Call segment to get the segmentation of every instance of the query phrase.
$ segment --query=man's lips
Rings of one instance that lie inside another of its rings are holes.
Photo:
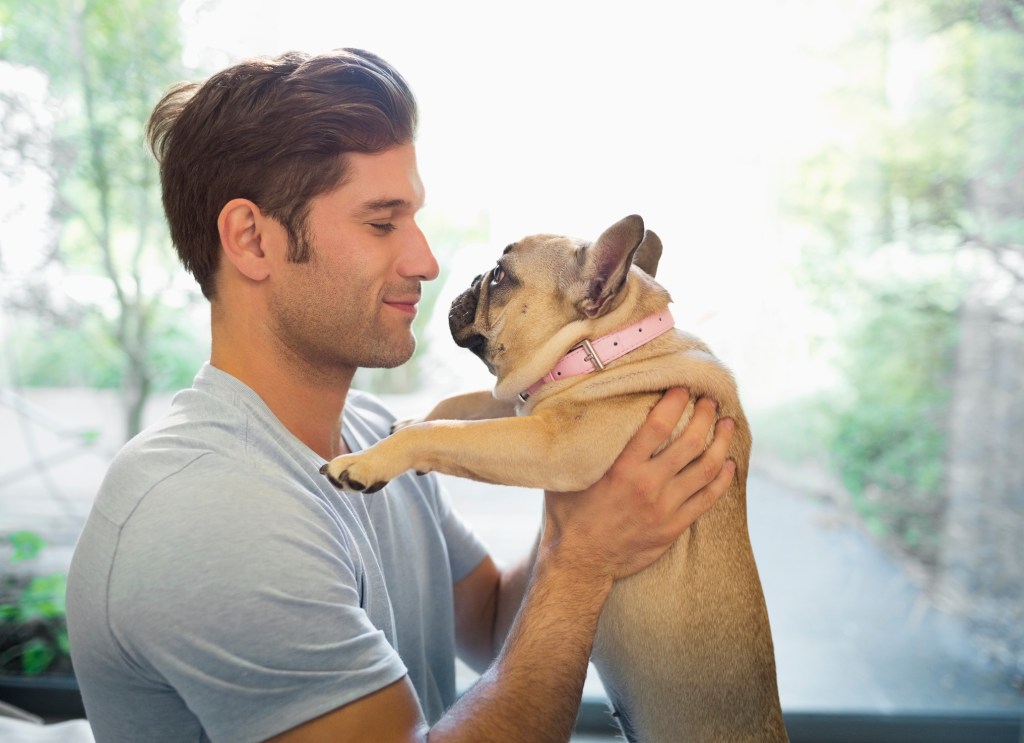
[[[407,297],[394,297],[383,300],[385,304],[404,313],[415,314],[417,310],[417,305],[420,298],[417,296],[409,296]]]

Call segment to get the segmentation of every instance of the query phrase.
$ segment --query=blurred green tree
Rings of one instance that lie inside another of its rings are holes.
[[[980,251],[1007,267],[1017,266],[1024,251],[1024,6],[1011,0],[881,0],[869,5],[840,48],[818,49],[817,59],[838,81],[828,95],[834,112],[830,137],[800,168],[789,190],[789,207],[809,229],[802,262],[804,278],[819,303],[836,318],[839,334],[835,355],[845,388],[830,398],[831,448],[838,471],[871,529],[894,538],[926,563],[936,561],[945,487],[944,469],[962,302],[971,280],[966,265]]]
[[[53,188],[53,219],[57,226],[47,266],[39,265],[7,299],[8,307],[21,312],[21,347],[28,356],[21,362],[28,381],[119,386],[124,396],[126,437],[140,430],[144,405],[154,388],[180,383],[180,365],[167,368],[168,330],[181,329],[181,307],[192,299],[187,289],[175,289],[174,280],[180,276],[164,225],[155,162],[144,146],[143,129],[152,107],[169,85],[183,78],[178,4],[154,0],[42,0],[29,6],[18,0],[0,0],[0,61],[10,70],[35,68],[47,86],[48,101],[60,111],[51,131],[16,128],[13,121],[34,118],[17,96],[4,91],[4,173],[17,185],[19,165],[32,159],[50,174]],[[0,257],[21,247],[4,244]],[[48,353],[39,340],[48,333]]]
[[[820,304],[836,318],[835,360],[844,384],[826,402],[827,445],[856,508],[874,532],[892,540],[933,569],[937,595],[969,616],[987,639],[987,648],[1010,667],[1024,670],[1024,590],[1018,577],[1024,566],[1024,463],[1020,455],[1020,430],[1024,417],[1024,4],[1015,0],[879,0],[868,5],[840,48],[821,49],[816,59],[837,83],[830,93],[835,112],[829,136],[799,170],[789,188],[789,205],[809,235],[802,258],[803,277]]]

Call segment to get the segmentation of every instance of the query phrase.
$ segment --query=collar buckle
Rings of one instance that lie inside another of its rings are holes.
[[[572,350],[582,349],[586,352],[583,358],[584,361],[590,362],[593,366],[595,371],[600,371],[604,369],[605,365],[594,348],[589,339],[584,339],[576,346]]]

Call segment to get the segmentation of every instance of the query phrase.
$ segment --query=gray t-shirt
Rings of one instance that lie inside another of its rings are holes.
[[[338,493],[318,471],[324,460],[288,432],[253,391],[231,376],[206,364],[191,388],[176,395],[167,418],[128,443],[111,464],[78,544],[69,572],[67,602],[72,658],[90,721],[98,741],[252,741],[265,739],[380,689],[409,674],[428,722],[434,722],[455,699],[453,583],[466,576],[486,555],[484,547],[454,512],[434,477],[406,474],[371,496]],[[393,417],[372,397],[352,391],[343,415],[343,436],[353,450],[361,450],[387,434]]]

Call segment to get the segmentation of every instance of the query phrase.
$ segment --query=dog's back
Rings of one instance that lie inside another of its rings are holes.
[[[738,468],[729,492],[710,511],[700,518],[657,563],[639,574],[617,582],[602,615],[593,658],[627,739],[644,743],[772,741],[787,741],[778,698],[774,652],[765,602],[747,530],[746,481],[751,441],[750,429],[740,405],[732,376],[694,338],[678,333],[678,384],[689,387],[694,398],[706,394],[719,401],[721,415],[737,422],[730,453]]]

